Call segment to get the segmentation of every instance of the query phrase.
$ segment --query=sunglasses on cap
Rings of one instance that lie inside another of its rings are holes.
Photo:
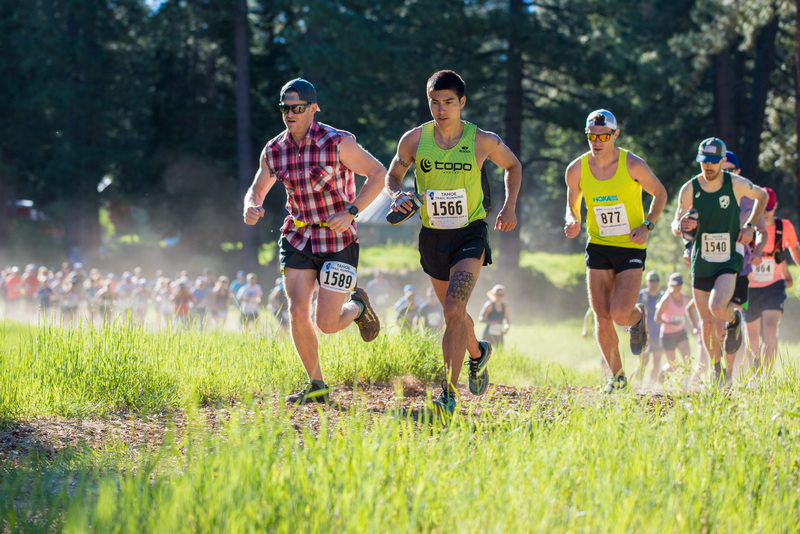
[[[285,115],[291,110],[295,114],[303,114],[310,105],[311,107],[311,103],[290,105],[280,103],[279,108],[280,112]]]
[[[598,134],[586,132],[586,136],[589,141],[594,141],[599,139],[602,142],[606,142],[610,140],[614,132],[610,132],[612,133]]]

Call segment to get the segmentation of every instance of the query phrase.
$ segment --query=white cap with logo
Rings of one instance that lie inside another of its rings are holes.
[[[614,130],[618,129],[616,117],[609,111],[604,109],[598,109],[589,114],[586,120],[586,128],[593,126],[605,126]]]

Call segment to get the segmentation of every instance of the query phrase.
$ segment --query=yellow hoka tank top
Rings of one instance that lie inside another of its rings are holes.
[[[425,200],[420,209],[421,218],[424,226],[429,228],[446,229],[461,228],[476,220],[482,219],[487,215],[483,206],[483,192],[481,184],[481,172],[478,167],[475,155],[475,138],[477,127],[473,124],[465,122],[461,138],[455,146],[447,151],[436,146],[434,135],[434,125],[432,121],[422,125],[421,137],[416,155],[416,182],[417,192],[425,196]]]
[[[630,177],[627,167],[628,150],[620,149],[618,167],[613,177],[607,180],[598,180],[592,175],[589,164],[590,151],[581,157],[581,169],[580,188],[585,200],[587,212],[588,243],[630,248],[646,249],[646,246],[630,242],[629,232],[643,223],[645,218],[642,201],[642,186]]]

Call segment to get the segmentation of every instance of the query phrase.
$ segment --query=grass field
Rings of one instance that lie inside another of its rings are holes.
[[[370,384],[392,383],[399,377],[413,377],[436,393],[435,384],[441,377],[441,359],[436,338],[400,336],[391,331],[364,345],[354,330],[321,338],[322,366],[328,380],[345,391],[352,384],[361,385],[341,410],[308,406],[289,411],[279,397],[303,381],[302,369],[287,338],[225,332],[152,332],[126,327],[67,329],[0,323],[0,419],[6,436],[35,421],[56,421],[77,426],[123,418],[132,426],[162,419],[163,440],[137,441],[107,436],[101,448],[87,441],[52,455],[38,449],[0,450],[0,530],[12,532],[377,532],[544,532],[796,532],[800,526],[800,378],[796,344],[782,345],[782,366],[774,377],[722,391],[710,389],[689,395],[624,393],[610,398],[597,394],[603,375],[594,342],[580,337],[580,323],[514,324],[505,349],[497,351],[490,367],[493,384],[504,384],[480,399],[464,398],[457,416],[446,426],[421,420],[426,394],[396,403],[369,403]],[[209,412],[217,414],[210,431]],[[626,369],[636,365],[628,356]]]

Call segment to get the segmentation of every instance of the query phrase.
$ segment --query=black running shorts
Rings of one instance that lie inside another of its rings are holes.
[[[613,270],[618,273],[631,269],[641,268],[644,269],[646,257],[646,249],[610,246],[609,245],[587,244],[585,252],[585,263],[587,268],[599,270]]]
[[[335,261],[342,262],[357,268],[359,259],[359,244],[355,241],[340,251],[331,253],[314,254],[311,249],[310,241],[306,243],[305,249],[300,250],[290,244],[286,237],[282,237],[280,241],[280,253],[281,271],[287,268],[302,270],[315,270],[319,273],[325,263],[329,261]]]
[[[727,274],[733,274],[738,276],[738,272],[729,268],[724,268],[712,276],[704,277],[694,277],[692,280],[692,287],[701,291],[708,292],[712,290],[717,279],[721,276]]]
[[[462,228],[445,230],[422,227],[419,236],[420,262],[424,272],[434,279],[445,281],[449,281],[451,268],[461,260],[469,258],[480,259],[485,252],[483,266],[492,264],[491,251],[488,240],[488,226],[482,218],[473,222]]]
[[[787,297],[786,290],[786,283],[783,279],[768,286],[759,288],[751,288],[750,293],[749,306],[745,318],[747,322],[753,322],[761,319],[763,312],[769,310],[784,312],[784,304]]]
[[[731,302],[740,306],[745,310],[747,310],[748,300],[749,278],[747,275],[739,275],[737,278],[734,293],[731,299]]]

